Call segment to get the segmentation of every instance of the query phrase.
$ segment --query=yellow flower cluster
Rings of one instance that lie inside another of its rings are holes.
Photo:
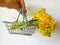
[[[38,23],[37,27],[38,27],[40,32],[42,35],[50,37],[52,31],[55,29],[56,25],[56,21],[52,19],[52,16],[51,15],[46,13],[46,9],[45,8],[41,8],[41,10],[40,11],[35,13],[34,15],[33,13],[33,19],[38,21]]]

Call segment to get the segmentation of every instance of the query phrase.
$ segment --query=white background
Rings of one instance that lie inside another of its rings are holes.
[[[24,36],[24,35],[13,35],[13,34],[9,34],[5,26],[5,24],[2,21],[6,20],[6,21],[14,21],[15,19],[13,19],[12,17],[17,17],[18,16],[18,11],[14,10],[14,9],[7,9],[7,8],[2,8],[2,7],[0,7],[0,45],[60,45],[60,0],[25,0],[25,2],[27,7],[29,6],[29,7],[32,7],[36,11],[36,9],[38,10],[38,9],[40,9],[41,7],[45,7],[48,13],[51,14],[54,19],[56,19],[57,22],[57,26],[54,32],[52,33],[51,37],[49,38],[48,37],[45,37],[40,34],[39,34],[39,32],[37,31],[32,36]],[[37,8],[35,9],[35,8]],[[33,12],[33,11],[32,12]]]

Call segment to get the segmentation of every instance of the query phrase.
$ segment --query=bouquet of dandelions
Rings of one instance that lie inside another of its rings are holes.
[[[47,10],[45,8],[41,8],[41,10],[40,11],[35,13],[34,15],[33,13],[33,20],[37,20],[37,27],[42,35],[50,37],[53,30],[55,29],[56,25],[56,21],[52,19],[52,17],[49,13],[48,15],[45,11]]]

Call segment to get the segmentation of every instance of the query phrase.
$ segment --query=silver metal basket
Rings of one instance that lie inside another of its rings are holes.
[[[13,22],[9,22],[3,21],[5,24],[9,33],[12,34],[18,34],[27,35],[31,35],[35,32],[36,28],[35,26],[30,24],[28,25],[27,26],[27,27],[22,29],[21,31],[21,29],[15,30],[11,30],[10,28],[10,24],[14,23]]]

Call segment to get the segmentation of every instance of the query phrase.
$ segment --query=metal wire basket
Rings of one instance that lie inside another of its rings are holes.
[[[28,24],[26,28],[24,28],[21,30],[22,29],[15,30],[11,30],[10,28],[10,24],[14,23],[13,22],[9,22],[3,21],[5,24],[9,33],[12,34],[18,34],[27,35],[31,35],[35,32],[36,28],[34,25]]]

